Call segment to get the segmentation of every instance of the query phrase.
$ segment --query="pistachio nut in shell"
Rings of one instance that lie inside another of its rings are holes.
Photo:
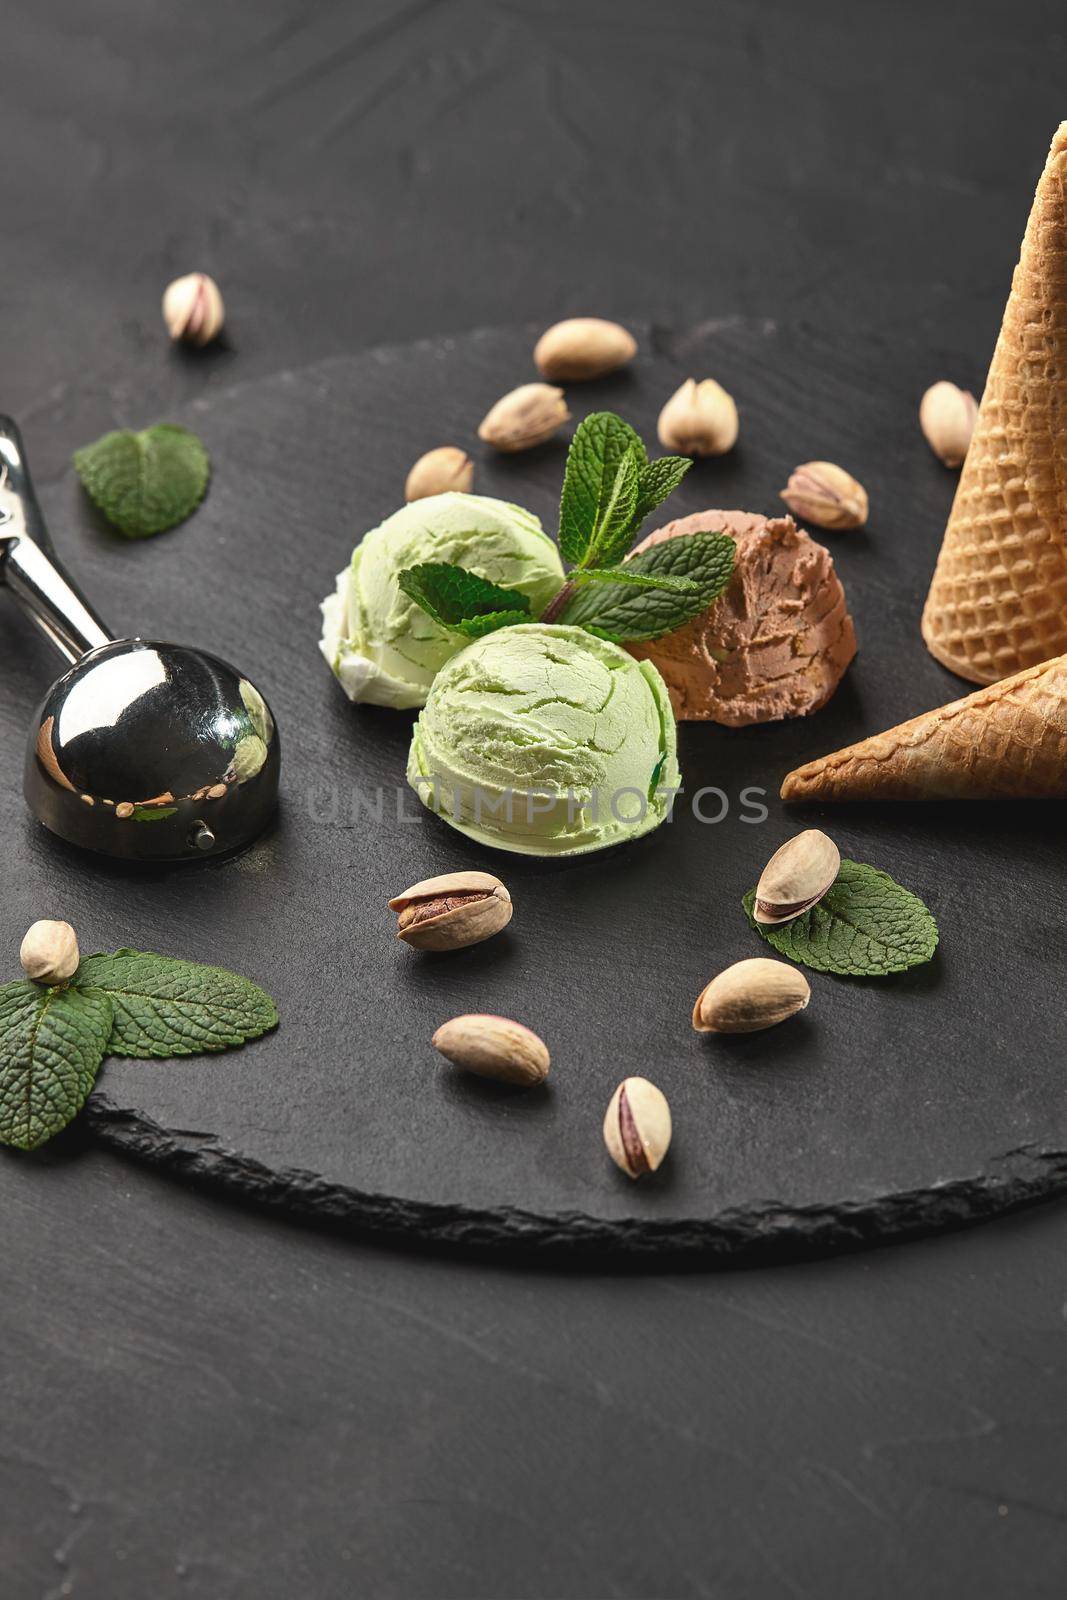
[[[478,429],[478,437],[503,453],[515,453],[545,442],[569,419],[570,414],[561,389],[545,383],[533,382],[520,386],[502,397],[487,413]]]
[[[604,1142],[613,1161],[628,1176],[635,1179],[659,1168],[671,1143],[672,1125],[669,1105],[661,1090],[647,1079],[636,1076],[627,1078],[618,1086],[609,1103],[603,1125]]]
[[[798,466],[792,473],[780,497],[798,519],[831,531],[853,530],[864,526],[870,513],[867,493],[862,485],[842,468],[831,462],[813,461]]]
[[[927,389],[921,400],[919,415],[921,429],[933,452],[947,468],[959,468],[966,456],[978,417],[978,404],[973,394],[943,379]]]
[[[764,925],[775,925],[790,921],[804,913],[822,899],[837,878],[840,868],[840,852],[832,840],[818,829],[809,829],[795,836],[780,847],[767,863],[756,887],[753,914],[755,920]]]
[[[162,301],[163,317],[172,340],[203,347],[216,338],[223,327],[225,312],[222,296],[217,284],[209,275],[195,271],[173,281],[165,290]]]
[[[685,381],[666,403],[660,413],[657,426],[658,438],[665,449],[694,457],[716,456],[728,452],[736,442],[739,429],[737,407],[732,397],[714,379],[705,379],[699,382],[691,378]]]
[[[73,977],[79,965],[80,955],[77,938],[73,927],[64,920],[39,920],[30,927],[21,943],[20,962],[27,977],[36,982],[47,985],[63,983]]]
[[[534,348],[534,362],[543,377],[555,381],[588,380],[607,375],[629,362],[637,351],[636,341],[626,328],[617,323],[594,317],[575,317],[558,322],[543,333]]]
[[[765,1029],[780,1023],[809,1004],[810,988],[804,975],[796,968],[769,958],[750,958],[735,963],[713,978],[697,999],[693,1013],[693,1027],[699,1032],[726,1033],[745,1033]]]
[[[470,1073],[522,1087],[531,1087],[543,1082],[549,1072],[550,1058],[548,1049],[536,1033],[514,1020],[489,1014],[465,1014],[449,1020],[437,1029],[432,1038],[433,1046],[453,1064]]]
[[[408,473],[405,485],[405,502],[410,502],[448,492],[470,493],[473,485],[474,464],[466,452],[455,446],[441,446],[427,452],[416,461]]]
[[[507,887],[494,875],[480,871],[461,871],[421,881],[389,901],[389,907],[398,913],[397,935],[404,942],[419,950],[444,951],[466,947],[484,941],[503,929],[511,921],[513,906]]]

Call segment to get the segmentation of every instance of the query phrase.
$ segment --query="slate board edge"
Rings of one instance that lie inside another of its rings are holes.
[[[798,1260],[967,1227],[1003,1213],[1048,1200],[1067,1190],[1067,1151],[1022,1148],[1006,1153],[988,1173],[912,1190],[805,1209],[772,1205],[724,1212],[707,1219],[629,1217],[608,1222],[580,1212],[540,1214],[516,1208],[483,1209],[422,1203],[358,1190],[300,1169],[272,1169],[221,1144],[215,1136],[165,1128],[148,1116],[118,1107],[97,1091],[86,1105],[87,1124],[98,1140],[125,1155],[203,1190],[344,1233],[469,1253],[507,1251],[510,1256],[536,1256],[547,1264],[563,1260],[593,1264],[599,1259],[653,1267],[683,1256],[709,1265]]]

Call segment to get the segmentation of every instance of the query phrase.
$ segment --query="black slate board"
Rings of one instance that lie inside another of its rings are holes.
[[[230,863],[137,872],[60,846],[26,817],[18,790],[24,729],[57,663],[10,604],[0,612],[5,947],[41,914],[70,917],[88,949],[130,944],[215,961],[259,978],[277,998],[284,1023],[275,1035],[238,1053],[177,1063],[108,1062],[86,1117],[100,1138],[189,1178],[333,1223],[463,1244],[637,1253],[672,1249],[733,1256],[819,1249],[966,1221],[1053,1191],[1067,1180],[1060,1004],[1065,870],[1059,807],[873,808],[790,816],[775,798],[781,775],[796,763],[963,692],[922,648],[917,621],[955,481],[929,455],[916,427],[916,400],[932,374],[916,350],[908,389],[885,387],[876,346],[832,348],[816,330],[731,320],[675,336],[646,330],[632,372],[570,393],[575,415],[610,405],[652,439],[658,406],[685,375],[715,374],[739,399],[742,443],[729,458],[697,465],[670,506],[674,515],[712,505],[769,511],[792,464],[818,456],[840,461],[866,482],[874,508],[868,532],[828,537],[856,620],[861,655],[833,703],[815,719],[742,731],[683,726],[679,752],[689,792],[713,784],[731,798],[726,820],[701,826],[681,802],[675,822],[639,844],[567,864],[485,853],[409,802],[396,813],[412,716],[348,706],[317,653],[318,604],[361,533],[397,506],[409,462],[435,443],[467,441],[496,395],[529,375],[532,329],[493,331],[344,357],[213,396],[177,417],[202,433],[216,466],[208,501],[187,526],[142,545],[124,545],[96,524],[72,475],[41,492],[56,544],[116,628],[205,645],[238,662],[269,694],[284,734],[283,810],[270,836]],[[933,963],[908,975],[862,984],[813,974],[810,1010],[781,1029],[740,1039],[699,1039],[688,1026],[693,996],[717,969],[763,949],[738,904],[774,847],[809,822],[824,821],[846,854],[877,863],[924,897],[941,923],[942,946]],[[446,869],[486,865],[505,876],[518,907],[510,931],[486,946],[447,957],[419,957],[396,942],[386,898],[409,882]],[[466,1009],[512,1013],[545,1035],[555,1058],[549,1087],[523,1096],[463,1077],[440,1064],[427,1040],[441,1019]],[[669,1162],[655,1178],[633,1187],[611,1167],[600,1141],[603,1106],[626,1073],[651,1075],[670,1097],[677,1131]],[[552,527],[565,444],[513,458],[479,459],[477,489],[524,501]],[[768,821],[741,821],[740,792],[750,785],[767,789]],[[385,790],[381,825],[352,819],[351,798]]]

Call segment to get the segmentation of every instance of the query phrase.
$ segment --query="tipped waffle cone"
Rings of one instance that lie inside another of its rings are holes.
[[[785,801],[915,800],[1017,798],[1067,798],[1067,655],[1062,655],[789,773],[780,790]]]
[[[975,682],[988,683],[1067,651],[1067,124],[1058,129],[1038,185],[973,436],[960,479],[922,621],[922,635],[932,654],[949,669]]]

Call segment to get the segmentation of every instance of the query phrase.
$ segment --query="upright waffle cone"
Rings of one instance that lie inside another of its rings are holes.
[[[1067,655],[1062,655],[796,770],[787,776],[780,791],[785,801],[820,801],[1027,798],[1067,798]]]
[[[1058,129],[1038,185],[971,444],[960,479],[922,621],[923,638],[933,655],[950,669],[975,682],[989,683],[1067,650],[1067,124]]]

